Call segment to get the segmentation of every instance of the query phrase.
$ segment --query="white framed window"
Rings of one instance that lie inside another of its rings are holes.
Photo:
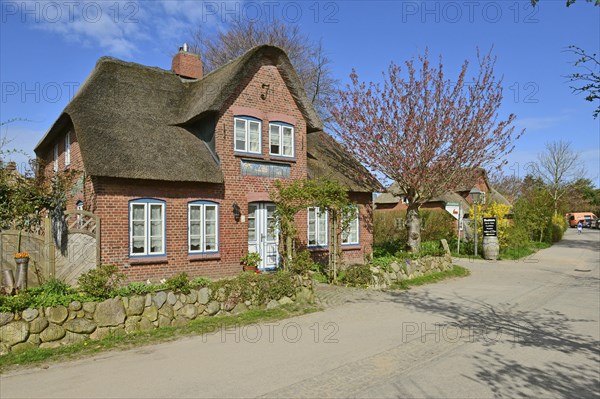
[[[285,124],[275,123],[271,123],[269,126],[269,151],[270,155],[289,157],[294,157],[294,127]]]
[[[211,253],[218,252],[218,237],[219,231],[218,204],[212,202],[200,201],[196,201],[188,204],[188,253]]]
[[[148,256],[165,255],[165,205],[164,201],[152,199],[141,199],[130,201],[130,256]]]
[[[71,133],[67,132],[65,136],[65,168],[69,166],[70,166],[71,160]]]
[[[342,245],[359,245],[359,211],[357,206],[353,206],[354,212],[352,219],[348,223],[345,228],[342,232]]]
[[[55,173],[58,172],[58,159],[59,157],[58,144],[55,144],[53,148],[53,169]]]
[[[328,213],[326,209],[322,210],[317,207],[308,208],[308,247],[317,246],[328,246]]]
[[[234,150],[238,152],[245,152],[259,154],[261,153],[261,121],[252,118],[238,117],[234,117]]]

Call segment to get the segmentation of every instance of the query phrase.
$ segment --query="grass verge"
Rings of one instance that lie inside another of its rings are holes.
[[[424,276],[414,278],[409,280],[405,280],[398,282],[394,283],[391,288],[396,289],[408,289],[412,286],[417,286],[434,283],[447,279],[451,278],[460,277],[465,277],[470,275],[470,271],[463,267],[457,265],[453,265],[452,269],[447,271],[439,272]]]
[[[302,306],[291,304],[268,310],[252,310],[233,316],[224,316],[206,317],[194,320],[182,327],[165,327],[145,332],[138,332],[126,335],[110,335],[98,341],[87,340],[58,348],[48,349],[32,349],[17,353],[10,353],[0,357],[0,374],[20,366],[35,366],[43,363],[61,361],[89,356],[109,350],[126,350],[136,347],[174,340],[179,337],[208,334],[216,332],[224,328],[274,321],[318,311],[318,307],[310,306]]]
[[[530,242],[525,245],[519,247],[513,248],[508,248],[501,252],[499,259],[504,260],[517,260],[531,255],[542,249],[548,248],[552,245],[545,242]]]

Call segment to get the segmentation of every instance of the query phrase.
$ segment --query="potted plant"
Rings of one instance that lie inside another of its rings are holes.
[[[258,270],[258,266],[262,260],[259,253],[253,252],[249,252],[240,259],[241,262],[243,266],[243,270],[246,271],[252,271],[256,272]]]

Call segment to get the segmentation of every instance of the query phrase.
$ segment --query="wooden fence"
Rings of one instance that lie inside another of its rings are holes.
[[[100,264],[100,219],[93,213],[81,210],[65,212],[68,231],[67,240],[62,251],[55,246],[51,233],[52,229],[50,219],[46,218],[44,222],[44,230],[39,234],[21,232],[21,250],[29,253],[30,257],[28,279],[28,286],[36,286],[50,278],[56,278],[69,284],[74,285],[80,275]],[[19,231],[15,230],[0,231],[0,268],[16,270],[16,266],[13,255],[18,252]]]

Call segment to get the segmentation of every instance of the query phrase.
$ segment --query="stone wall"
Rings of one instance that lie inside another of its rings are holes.
[[[381,289],[389,287],[395,282],[406,280],[452,269],[452,257],[448,254],[444,256],[428,256],[414,260],[407,260],[402,264],[395,262],[391,263],[388,270],[372,266],[371,271],[373,274],[374,284],[369,288]]]
[[[291,298],[286,296],[261,304],[248,301],[236,303],[225,299],[217,292],[213,294],[209,288],[194,289],[188,294],[163,291],[143,296],[118,297],[99,302],[72,302],[67,306],[60,306],[26,310],[15,313],[0,313],[0,355],[13,351],[17,352],[32,348],[53,348],[78,342],[88,339],[97,340],[110,334],[121,335],[142,331],[147,331],[166,326],[182,326],[195,319],[219,315],[235,315],[250,309],[266,308],[271,309],[286,304],[295,303],[312,303],[314,299],[312,280],[308,277],[297,276],[295,280],[296,292]]]

